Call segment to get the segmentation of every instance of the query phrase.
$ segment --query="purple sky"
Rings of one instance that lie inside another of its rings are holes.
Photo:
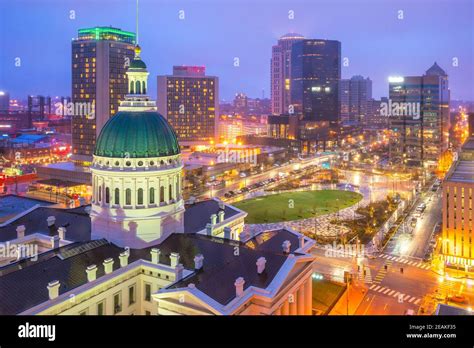
[[[235,92],[243,92],[252,97],[269,96],[271,47],[282,34],[295,31],[309,38],[338,39],[342,44],[342,56],[349,58],[349,66],[341,68],[343,79],[359,74],[373,79],[373,93],[376,98],[388,95],[388,75],[420,75],[436,61],[449,75],[452,99],[474,99],[474,6],[471,0],[293,0],[140,0],[140,39],[143,60],[147,63],[151,78],[150,94],[156,98],[156,75],[171,73],[173,64],[204,65],[209,75],[220,77],[220,99],[232,99]],[[71,39],[77,35],[77,29],[99,25],[110,25],[131,31],[135,31],[135,0],[17,0],[0,2],[0,89],[8,90],[12,96],[23,99],[27,94],[70,95],[71,68]],[[240,58],[240,67],[233,67],[234,56]],[[180,20],[178,16],[179,10],[185,10],[185,20]],[[75,20],[69,19],[69,10],[75,10]],[[15,67],[15,57],[21,58],[21,67]],[[289,10],[294,11],[294,20],[288,18]],[[399,9],[403,11],[403,20],[397,18]],[[459,66],[453,66],[453,58],[458,58]]]

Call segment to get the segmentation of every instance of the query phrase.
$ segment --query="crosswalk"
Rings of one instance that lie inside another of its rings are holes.
[[[430,265],[420,261],[416,260],[412,260],[406,259],[402,257],[398,257],[393,255],[383,254],[382,254],[378,256],[380,257],[378,258],[383,258],[393,262],[397,262],[416,267],[427,270],[431,268],[431,266]]]
[[[375,285],[376,284],[380,284],[386,275],[388,271],[388,268],[392,265],[393,261],[389,260],[386,262],[387,268],[386,270],[385,267],[382,267],[378,272],[374,280]]]
[[[373,291],[390,297],[396,298],[399,302],[408,303],[415,304],[413,305],[418,305],[421,301],[421,299],[415,296],[408,295],[392,289],[375,284],[374,284],[369,287],[369,291]]]
[[[371,271],[369,267],[363,267],[365,268],[360,268],[358,274],[358,280],[362,282],[367,284],[371,284],[373,282],[372,277]]]

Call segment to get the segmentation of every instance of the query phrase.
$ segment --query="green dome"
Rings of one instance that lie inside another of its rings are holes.
[[[130,69],[146,69],[147,67],[145,63],[140,59],[133,59],[130,64]]]
[[[180,153],[179,146],[175,132],[163,116],[156,112],[138,112],[120,111],[109,119],[101,131],[97,140],[94,154],[97,156],[119,158],[123,158],[127,156],[134,158],[161,157],[176,155]]]

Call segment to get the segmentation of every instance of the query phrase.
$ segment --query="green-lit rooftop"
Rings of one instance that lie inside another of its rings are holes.
[[[94,27],[90,28],[78,29],[78,40],[108,40],[125,42],[135,44],[136,38],[135,33],[127,31],[122,30],[118,28],[110,27]]]

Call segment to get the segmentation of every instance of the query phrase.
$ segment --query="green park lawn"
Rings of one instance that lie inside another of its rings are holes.
[[[306,191],[290,192],[259,197],[246,200],[232,204],[242,210],[248,213],[246,222],[251,224],[266,223],[297,220],[335,212],[355,204],[362,199],[362,195],[351,191],[333,190],[319,190],[315,191]]]

